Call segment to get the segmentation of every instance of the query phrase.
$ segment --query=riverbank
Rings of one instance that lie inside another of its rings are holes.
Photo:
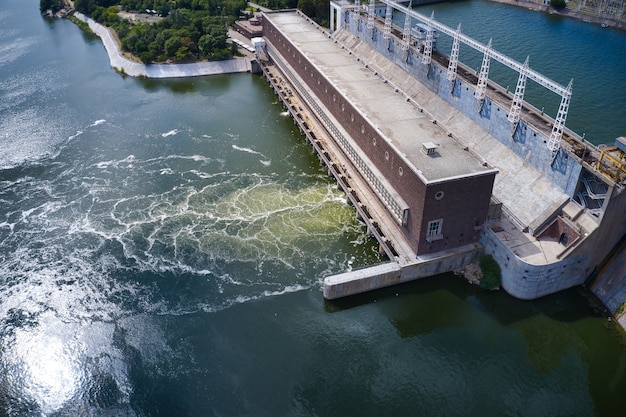
[[[160,79],[165,78],[176,78],[247,72],[251,72],[251,64],[250,59],[246,57],[220,61],[209,61],[180,64],[144,64],[139,62],[135,62],[127,58],[123,55],[111,29],[104,26],[96,22],[92,19],[79,12],[75,12],[74,17],[83,22],[85,22],[94,33],[101,38],[109,58],[111,67],[121,74],[137,77],[154,78]]]
[[[556,9],[551,6],[529,0],[489,0],[491,1],[525,8],[529,10],[537,11],[550,14],[562,16],[583,21],[588,23],[601,25],[604,27],[609,27],[621,30],[626,31],[626,21],[620,21],[611,18],[601,17],[596,14],[591,14],[578,10],[568,8],[562,9]]]

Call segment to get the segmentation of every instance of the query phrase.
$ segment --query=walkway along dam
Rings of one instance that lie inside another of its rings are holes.
[[[324,297],[332,299],[454,270],[475,260],[482,251],[492,255],[501,265],[503,288],[516,298],[532,299],[584,283],[594,273],[626,233],[625,138],[618,138],[611,146],[595,147],[565,126],[573,85],[562,86],[531,69],[527,62],[519,63],[455,30],[392,1],[372,2],[368,5],[331,2],[331,31],[323,29],[296,10],[267,12],[262,16],[263,38],[252,38],[260,68],[318,154],[391,261],[385,264],[328,277],[324,281]],[[536,82],[550,94],[561,96],[554,118],[524,101],[526,82]],[[496,60],[519,74],[515,92],[509,92],[489,79],[489,63]],[[461,42],[483,53],[481,71],[471,70],[462,63],[459,53]],[[436,49],[437,36],[452,36],[454,45],[448,55]],[[402,29],[392,22],[399,12],[405,19]]]

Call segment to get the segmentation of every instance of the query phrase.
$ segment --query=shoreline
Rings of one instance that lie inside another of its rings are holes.
[[[221,61],[205,61],[192,63],[174,64],[145,64],[132,61],[124,57],[116,41],[111,29],[104,26],[96,22],[92,19],[79,12],[74,12],[74,16],[79,20],[86,23],[89,27],[102,41],[109,58],[111,67],[121,74],[136,77],[153,78],[158,79],[191,77],[222,74],[251,72],[251,63],[249,57],[237,58]]]
[[[578,11],[567,8],[559,10],[547,5],[535,3],[529,0],[488,0],[490,1],[510,5],[553,15],[557,15],[585,22],[591,24],[604,25],[608,28],[611,28],[626,31],[626,22],[619,22],[613,19],[607,18],[602,18],[597,16],[585,14]]]

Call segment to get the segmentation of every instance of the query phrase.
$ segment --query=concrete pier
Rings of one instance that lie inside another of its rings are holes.
[[[323,290],[324,298],[331,300],[358,294],[443,273],[456,270],[477,260],[481,250],[481,246],[476,244],[431,256],[427,256],[410,263],[401,265],[397,262],[392,262],[330,276],[324,279]]]

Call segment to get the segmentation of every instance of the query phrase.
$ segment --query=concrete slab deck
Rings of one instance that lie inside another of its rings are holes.
[[[492,168],[483,166],[483,161],[460,147],[458,143],[448,136],[448,132],[413,105],[409,103],[400,91],[396,92],[384,79],[365,67],[362,61],[331,40],[315,26],[310,24],[297,13],[282,12],[265,15],[287,36],[357,108],[371,124],[382,132],[390,143],[404,155],[416,171],[420,171],[429,182],[446,178],[486,172]],[[431,157],[421,151],[423,144],[429,141],[438,145],[437,157]]]
[[[558,257],[566,248],[557,239],[547,238],[537,239],[529,233],[519,230],[519,228],[504,217],[496,221],[492,221],[488,227],[498,236],[499,240],[505,244],[518,257],[528,263],[534,265],[543,265],[558,261]]]

